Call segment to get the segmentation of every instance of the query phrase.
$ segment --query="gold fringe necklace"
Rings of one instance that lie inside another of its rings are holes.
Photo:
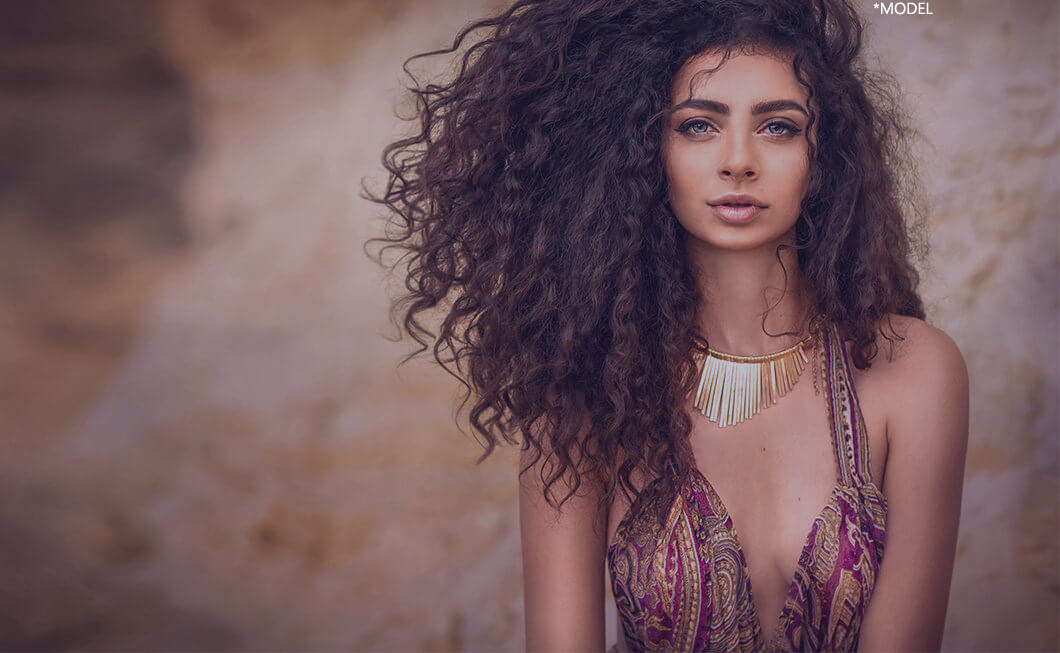
[[[805,351],[818,336],[812,329],[810,335],[789,348],[772,354],[757,356],[745,356],[722,353],[709,348],[698,336],[693,336],[694,346],[693,356],[699,376],[694,406],[711,421],[722,427],[738,424],[774,404],[793,387],[809,360]]]

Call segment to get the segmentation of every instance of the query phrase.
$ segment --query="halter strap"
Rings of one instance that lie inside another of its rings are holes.
[[[867,432],[852,378],[852,366],[836,324],[832,321],[825,331],[827,335],[824,349],[825,359],[825,374],[828,384],[828,402],[836,456],[840,469],[840,481],[846,485],[862,485],[871,480]]]
[[[830,320],[827,326],[822,329],[823,357],[824,375],[827,393],[826,402],[828,406],[834,457],[839,470],[838,479],[844,485],[863,485],[871,480],[870,461],[867,432],[857,395],[852,379],[852,366],[837,325]],[[690,441],[683,440],[678,447],[679,453],[694,462]],[[671,472],[676,474],[676,466],[672,458],[668,460]]]

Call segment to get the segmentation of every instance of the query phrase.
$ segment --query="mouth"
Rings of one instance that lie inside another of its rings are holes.
[[[711,207],[716,216],[727,223],[734,224],[745,224],[751,221],[761,213],[764,207],[752,204],[740,203],[724,203],[720,204],[712,204]]]

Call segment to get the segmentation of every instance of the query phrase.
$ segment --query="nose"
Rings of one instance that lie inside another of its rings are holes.
[[[728,140],[728,146],[723,152],[719,167],[719,176],[728,181],[739,181],[745,179],[753,180],[757,177],[757,164],[755,160],[750,137],[745,135],[733,135]]]

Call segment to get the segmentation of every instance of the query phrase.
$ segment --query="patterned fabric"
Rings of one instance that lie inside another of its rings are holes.
[[[659,478],[647,484],[626,512],[606,553],[617,610],[628,646],[633,651],[681,650],[711,651],[856,650],[863,615],[871,596],[884,550],[887,500],[871,480],[866,430],[851,376],[851,365],[835,324],[823,329],[823,358],[838,482],[810,528],[776,629],[766,637],[755,605],[743,551],[727,509],[707,479],[693,466],[693,475],[682,482]],[[689,445],[686,454],[695,458]]]

